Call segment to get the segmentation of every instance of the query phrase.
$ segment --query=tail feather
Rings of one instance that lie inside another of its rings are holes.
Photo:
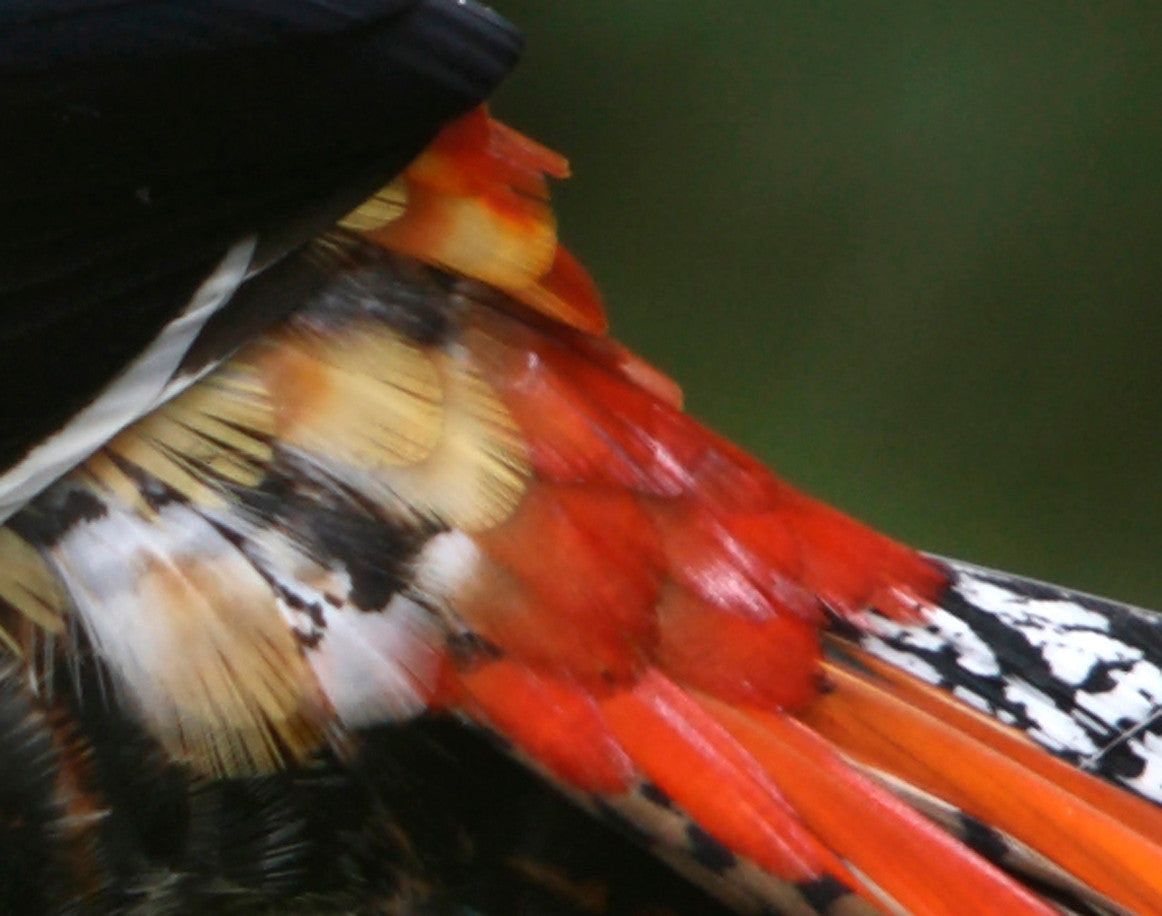
[[[1089,802],[1071,788],[1087,778],[1074,772],[1063,787],[1042,773],[1054,771],[1056,762],[1040,751],[1045,760],[1027,765],[949,722],[906,703],[862,676],[831,665],[827,671],[829,688],[800,714],[803,722],[863,763],[891,773],[1029,845],[1102,895],[1117,901],[1131,911],[1162,912],[1162,845]],[[1082,791],[1097,798],[1104,794],[1100,785]]]
[[[841,660],[832,667],[838,676],[861,682],[873,689],[877,687],[912,709],[925,713],[962,734],[983,743],[1009,760],[1018,764],[1133,829],[1162,847],[1162,810],[1145,799],[1121,790],[1112,784],[1047,753],[1019,730],[1001,723],[951,695],[851,644],[836,642],[842,646],[840,659],[846,656],[854,662],[854,666],[843,667]]]
[[[1053,911],[1016,883],[996,871],[966,847],[939,831],[919,814],[853,770],[819,734],[784,715],[758,710],[738,710],[714,700],[704,700],[744,746],[761,761],[807,826],[908,913],[943,914],[1048,914]]]
[[[442,266],[438,269],[343,230],[318,241],[299,260],[312,278],[299,311],[161,414],[125,434],[13,518],[0,541],[0,649],[19,659],[29,694],[88,706],[82,677],[69,684],[52,672],[97,668],[141,736],[189,772],[218,783],[355,755],[366,729],[429,712],[450,712],[484,728],[568,793],[631,828],[743,912],[1043,916],[1062,910],[1162,915],[1162,816],[1149,800],[1162,794],[1156,711],[1162,698],[1162,625],[1134,610],[915,553],[804,497],[681,412],[673,385],[599,335],[600,308],[561,261],[539,171],[562,171],[560,160],[503,132],[479,172],[463,169],[495,135],[480,114],[406,178],[409,223],[360,211],[350,224]],[[506,260],[504,277],[479,276],[462,234],[428,234],[443,219],[484,220],[487,244],[531,256]],[[999,839],[994,864],[978,854],[984,832]],[[468,173],[492,176],[483,188],[463,180]],[[930,821],[954,823],[951,837]]]
[[[1112,781],[1132,793],[1157,803],[1162,801],[1162,617],[1140,609],[1066,589],[956,561],[941,561],[951,575],[938,606],[920,627],[902,627],[880,616],[869,617],[869,629],[857,638],[870,653],[957,697],[999,722],[1010,725],[1073,766]]]
[[[1044,855],[991,825],[985,824],[950,803],[892,775],[851,760],[853,766],[962,843],[1032,888],[1059,909],[1088,914],[1127,914],[1128,910],[1102,895]]]

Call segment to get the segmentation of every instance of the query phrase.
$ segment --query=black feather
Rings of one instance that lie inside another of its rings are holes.
[[[506,23],[478,5],[447,0],[191,0],[34,2],[22,0],[0,6],[0,350],[0,469],[9,466],[85,404],[154,338],[236,240],[256,232],[260,244],[252,263],[260,268],[323,229],[405,166],[442,124],[485,99],[516,59],[520,40]]]

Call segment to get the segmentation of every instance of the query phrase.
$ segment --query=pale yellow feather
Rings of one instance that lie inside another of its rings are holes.
[[[366,468],[412,463],[426,458],[440,437],[443,395],[435,368],[422,349],[391,329],[368,323],[358,323],[341,332],[325,336],[300,329],[274,333],[243,355],[251,361],[276,403],[276,433],[280,442],[308,454],[323,454]]]
[[[277,438],[388,511],[411,519],[424,518],[470,531],[500,523],[514,509],[526,487],[529,470],[520,432],[505,406],[472,366],[471,347],[454,343],[447,350],[422,346],[389,327],[356,321],[344,329],[323,331],[302,328],[273,335],[247,353],[277,407]]]
[[[374,195],[344,217],[337,225],[341,228],[363,232],[370,232],[381,228],[399,218],[407,208],[408,194],[405,182],[401,179],[397,179],[378,191]]]
[[[248,367],[235,361],[117,435],[80,468],[81,479],[100,486],[140,512],[149,514],[134,479],[125,472],[125,467],[135,467],[167,485],[190,502],[203,507],[218,507],[224,502],[223,485],[253,486],[261,480],[271,457],[274,428],[274,410],[267,391]]]
[[[38,551],[9,527],[0,528],[0,599],[37,627],[57,636],[64,631],[64,619],[66,600],[55,577]],[[0,640],[18,655],[23,655],[18,634],[9,632],[7,627],[0,625]]]

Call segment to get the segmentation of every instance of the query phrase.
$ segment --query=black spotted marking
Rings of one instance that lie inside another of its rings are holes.
[[[297,643],[304,649],[310,650],[315,649],[321,644],[323,637],[323,633],[317,629],[310,632],[306,632],[296,627],[292,627],[291,631]]]
[[[380,611],[397,594],[410,586],[413,561],[428,539],[441,529],[427,524],[408,525],[393,523],[364,514],[321,508],[311,503],[300,503],[297,508],[302,517],[302,524],[310,527],[318,541],[323,557],[336,559],[344,564],[351,578],[350,602],[363,611]]]
[[[853,621],[834,612],[829,609],[825,609],[828,630],[841,638],[857,643],[865,631]],[[844,656],[845,665],[853,663],[849,656]]]
[[[299,645],[305,649],[314,649],[321,643],[326,623],[321,603],[308,601],[291,589],[279,582],[268,579],[268,583],[289,609],[305,616],[310,623],[310,628],[305,630],[298,626],[292,626],[291,631]]]
[[[965,844],[985,858],[993,862],[1002,863],[1010,851],[1010,846],[1003,834],[980,820],[963,812],[959,812],[957,834]]]
[[[65,537],[72,528],[79,523],[99,520],[107,514],[107,507],[93,492],[75,485],[60,484],[44,492],[31,504],[9,520],[8,524],[28,542],[44,547],[52,547]]]
[[[137,492],[148,507],[156,512],[173,503],[187,503],[189,498],[179,492],[114,451],[107,451],[105,455],[133,484]],[[203,464],[190,460],[187,456],[186,460],[193,471],[197,472],[205,467],[205,477],[213,477],[213,472]]]
[[[1004,663],[1007,670],[1019,672],[1020,679],[1043,693],[1060,709],[1067,711],[1074,706],[1073,687],[1064,688],[1039,649],[1021,632],[1009,626],[1002,620],[966,600],[958,591],[952,590],[941,601],[941,606],[969,625],[978,636],[989,645],[996,657]],[[1004,698],[1004,691],[1008,684],[1008,677],[1004,673],[993,679],[989,696],[998,707],[1007,709],[1018,722],[1018,726],[1028,731],[1037,725],[1023,707]],[[958,653],[949,651],[933,658],[950,660],[957,669],[961,669]]]
[[[1100,767],[1089,769],[1097,774],[1125,785],[1127,781],[1141,777],[1146,769],[1148,762],[1144,755],[1130,742],[1120,742],[1109,746],[1104,750],[1099,759]],[[1120,729],[1128,732],[1137,728],[1139,722],[1123,721]],[[1159,732],[1157,724],[1144,731],[1156,736]]]
[[[396,518],[386,518],[352,492],[331,481],[311,483],[317,475],[292,456],[278,452],[278,469],[272,471],[259,487],[242,489],[237,494],[243,516],[251,516],[289,536],[307,555],[325,567],[342,566],[351,578],[351,591],[346,597],[355,608],[367,612],[381,612],[394,596],[411,588],[414,560],[430,537],[444,529],[425,521],[404,522]],[[315,626],[324,627],[323,609],[293,596],[274,579],[271,583],[291,606],[306,612]],[[222,532],[252,558],[261,573],[265,566],[248,546],[246,538],[228,530]],[[344,597],[325,593],[322,599],[336,608],[344,605]]]
[[[840,882],[835,876],[825,874],[809,881],[799,882],[794,885],[811,906],[821,914],[828,914],[835,905],[852,896],[852,890]]]
[[[462,631],[448,634],[445,638],[445,646],[449,656],[460,666],[467,666],[501,658],[504,654],[500,648],[480,635],[471,631]]]
[[[689,823],[685,829],[691,859],[716,874],[723,874],[738,864],[738,858],[728,847],[710,835],[697,824]]]
[[[308,602],[297,594],[288,590],[283,590],[283,598],[288,607],[295,611],[299,611],[310,614],[314,609],[314,605]]]
[[[875,653],[877,640],[888,647],[887,660],[900,665],[900,655],[916,659],[922,665],[911,670],[940,687],[976,698],[976,703],[1002,721],[1024,731],[1063,759],[1155,801],[1162,800],[1162,768],[1152,744],[1162,737],[1162,722],[1155,714],[1162,706],[1162,618],[1132,607],[1066,589],[952,561],[944,561],[952,576],[937,604],[970,632],[972,639],[945,634],[938,616],[922,630],[890,629],[864,644]],[[1088,669],[1061,668],[1060,652],[1071,644]],[[1116,699],[1134,703],[1133,715],[1119,715]],[[986,665],[976,654],[981,643],[987,648]],[[1040,644],[1042,634],[1057,657]],[[1125,679],[1132,678],[1133,690],[1127,688]],[[1058,719],[1068,722],[1068,728],[1060,728]]]
[[[1117,683],[1115,673],[1128,671],[1133,667],[1134,661],[1127,660],[1122,662],[1112,662],[1094,667],[1083,681],[1078,684],[1076,689],[1080,692],[1093,693],[1102,693],[1107,692],[1115,688]]]
[[[1097,916],[1107,911],[1092,906],[1080,897],[1076,887],[1060,883],[1039,871],[1035,864],[1037,860],[1027,858],[1027,853],[1022,846],[1013,844],[1005,834],[974,817],[963,812],[958,812],[955,821],[949,825],[953,834],[967,846],[983,858],[1003,869],[1013,877],[1044,898],[1065,906],[1067,912],[1076,916]]]
[[[670,796],[654,783],[646,781],[640,785],[639,790],[643,797],[644,797],[657,806],[666,810],[674,810],[674,804]]]

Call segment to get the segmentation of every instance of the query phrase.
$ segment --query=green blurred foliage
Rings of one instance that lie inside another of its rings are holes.
[[[817,0],[495,0],[529,37],[525,60],[493,105],[499,115],[570,156],[576,177],[556,190],[564,237],[602,284],[617,334],[683,383],[692,412],[754,451],[798,485],[919,546],[1162,608],[1162,256],[1162,5],[1070,2],[821,2]]]

